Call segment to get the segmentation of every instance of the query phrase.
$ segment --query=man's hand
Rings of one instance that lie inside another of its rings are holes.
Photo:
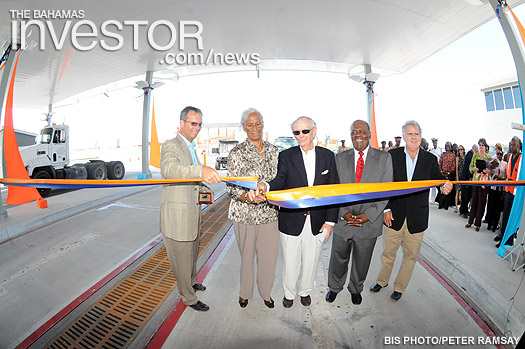
[[[222,181],[221,180],[220,176],[216,170],[212,168],[207,166],[203,166],[202,169],[202,178],[206,183],[211,184],[219,183]]]
[[[369,220],[365,213],[355,215],[350,212],[347,212],[343,217],[347,222],[348,225],[353,226],[361,227],[363,224]]]
[[[452,183],[447,181],[441,188],[441,190],[444,195],[448,195],[452,190],[453,189],[453,185]]]
[[[327,235],[325,239],[326,241],[330,236],[333,231],[334,227],[335,226],[329,225],[331,224],[324,223],[321,228],[320,231],[321,232],[326,229],[327,231]]]
[[[391,227],[392,225],[392,221],[394,220],[393,216],[392,211],[387,211],[389,212],[384,213],[384,217],[383,217],[385,225],[388,227]]]
[[[265,201],[266,199],[265,195],[266,191],[266,183],[264,182],[260,182],[258,183],[257,184],[257,188],[258,189],[254,190],[253,189],[248,192],[248,201],[250,202],[259,203]]]

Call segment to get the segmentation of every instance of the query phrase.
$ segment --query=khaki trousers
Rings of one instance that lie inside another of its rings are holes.
[[[164,242],[166,247],[168,257],[174,274],[177,281],[177,288],[185,305],[192,305],[196,303],[198,299],[192,286],[194,284],[197,277],[197,272],[196,265],[198,257],[198,249],[200,237],[200,231],[194,241],[177,241],[163,235]]]
[[[275,277],[275,272],[279,247],[279,237],[277,220],[269,223],[256,225],[248,225],[234,222],[234,228],[241,257],[240,276],[240,291],[239,296],[245,299],[250,299],[253,297],[254,281],[254,261],[256,258],[257,266],[257,285],[260,296],[265,300],[270,301],[271,297],[271,292]]]
[[[397,276],[394,283],[394,291],[403,293],[408,285],[416,263],[423,240],[424,232],[412,234],[408,231],[406,219],[403,225],[399,231],[386,227],[384,228],[385,244],[384,250],[382,254],[382,268],[377,278],[376,282],[383,287],[388,284],[393,267],[397,252],[402,241],[403,243],[403,260]]]

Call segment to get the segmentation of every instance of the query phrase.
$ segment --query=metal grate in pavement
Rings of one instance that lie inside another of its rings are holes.
[[[62,348],[105,348],[110,349],[127,348],[133,341],[176,286],[176,282],[164,246],[131,274],[124,279],[98,300],[73,322],[54,338],[46,347],[55,349]],[[204,213],[199,251],[199,255],[205,250],[221,228],[227,221],[227,216],[229,201],[228,196],[224,196]]]

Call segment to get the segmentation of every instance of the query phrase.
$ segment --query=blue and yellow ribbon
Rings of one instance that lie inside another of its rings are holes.
[[[190,179],[162,179],[158,180],[154,179],[148,180],[93,180],[51,179],[22,179],[0,178],[0,183],[7,185],[38,188],[53,189],[72,189],[95,188],[127,187],[144,186],[161,185],[196,182],[202,182],[202,178]],[[256,189],[257,181],[257,177],[220,177],[224,182],[233,184],[250,189]]]
[[[386,199],[390,197],[408,194],[440,186],[448,181],[442,180],[427,180],[424,181],[390,182],[380,183],[358,183],[323,185],[308,187],[303,187],[277,191],[270,191],[266,193],[266,198],[271,204],[290,209],[300,209],[331,205],[344,204],[373,199]],[[17,186],[56,189],[70,189],[124,187],[162,185],[193,182],[202,182],[201,178],[190,179],[112,180],[74,180],[52,179],[17,179],[1,178],[0,183]],[[484,186],[525,186],[525,181],[452,181],[453,184]],[[221,177],[224,182],[240,186],[249,189],[256,189],[258,177]]]

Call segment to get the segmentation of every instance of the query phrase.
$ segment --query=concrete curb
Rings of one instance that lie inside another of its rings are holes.
[[[153,187],[140,187],[138,188],[132,188],[115,192],[95,199],[73,204],[72,205],[58,211],[53,212],[9,226],[0,228],[0,243],[4,242],[47,225],[52,224],[58,221],[72,216],[109,202],[124,198],[125,197],[140,193],[147,190],[153,189]]]
[[[525,315],[515,307],[512,307],[507,321],[507,315],[512,304],[512,301],[504,297],[492,280],[480,275],[470,267],[462,263],[434,242],[429,239],[425,239],[422,245],[421,254],[431,261],[447,276],[455,283],[465,291],[476,304],[494,323],[501,331],[505,335],[509,335],[505,332],[511,331],[513,336],[521,336],[523,332],[523,323],[525,323]]]

